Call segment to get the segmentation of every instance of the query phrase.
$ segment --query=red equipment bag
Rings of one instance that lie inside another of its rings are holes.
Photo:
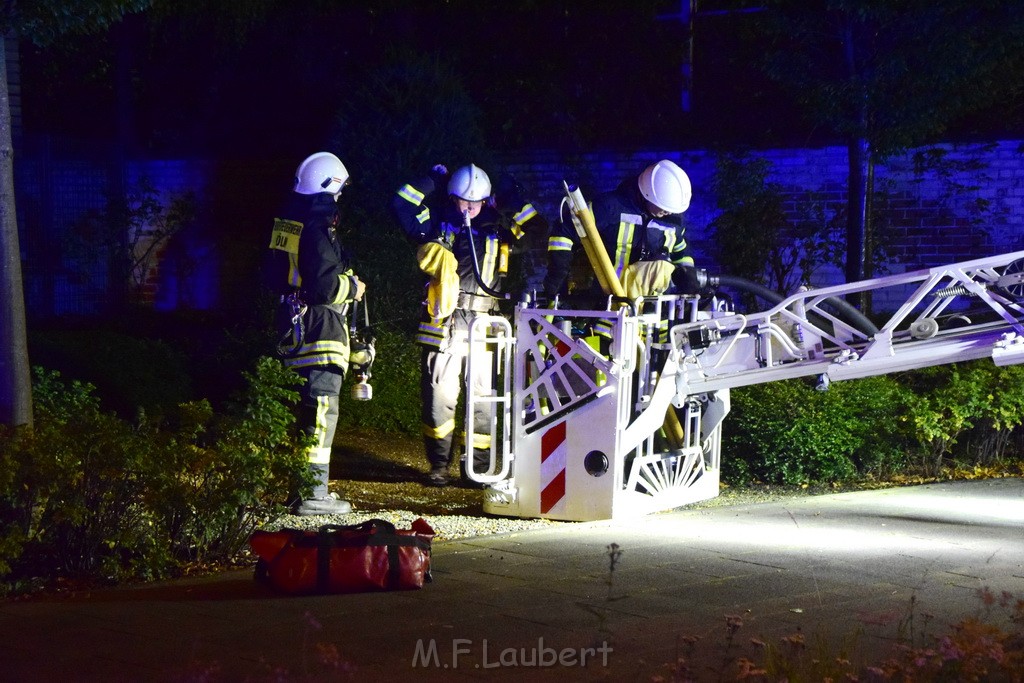
[[[255,573],[256,579],[270,584],[273,588],[289,594],[338,593],[418,589],[432,580],[430,572],[430,545],[435,531],[421,518],[413,522],[410,529],[398,529],[386,520],[374,519],[355,525],[324,525],[317,531],[286,529],[278,531],[255,531],[250,538],[250,547],[259,558]]]

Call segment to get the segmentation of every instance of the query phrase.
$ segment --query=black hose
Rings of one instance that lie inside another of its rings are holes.
[[[824,301],[836,308],[840,318],[854,327],[863,334],[870,336],[877,334],[878,329],[868,318],[846,301],[836,297],[829,297]],[[716,278],[721,285],[731,286],[758,296],[774,304],[781,304],[786,297],[758,283],[734,276],[726,275],[720,275]],[[817,320],[815,324],[820,324]]]
[[[463,226],[470,244],[470,249],[472,256],[473,272],[478,285],[485,293],[498,299],[511,299],[511,293],[502,293],[488,286],[483,280],[480,270],[477,252],[469,217],[468,212],[464,212],[465,221]]]
[[[830,297],[824,300],[830,305],[835,307],[840,314],[840,317],[846,316],[844,320],[852,325],[861,332],[869,336],[873,336],[879,332],[878,328],[865,316],[857,309],[848,302],[841,298],[835,297]]]
[[[756,282],[747,279],[729,275],[717,275],[717,279],[720,285],[732,286],[760,297],[765,300],[773,304],[778,304],[785,300],[784,296]]]

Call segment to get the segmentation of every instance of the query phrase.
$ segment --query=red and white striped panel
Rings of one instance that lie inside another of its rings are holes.
[[[566,486],[566,463],[567,459],[566,422],[563,420],[544,433],[541,440],[541,461],[540,474],[541,494],[540,509],[542,514],[547,514],[561,501],[565,498]]]

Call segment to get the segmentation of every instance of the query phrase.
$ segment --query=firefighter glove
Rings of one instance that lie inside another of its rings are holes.
[[[437,242],[430,242],[420,246],[417,252],[417,259],[420,269],[430,277],[427,287],[427,304],[429,315],[435,319],[445,318],[452,314],[458,302],[459,286],[459,278],[457,270],[457,260],[452,252]]]
[[[641,261],[631,264],[624,272],[622,278],[623,289],[626,297],[632,299],[645,296],[656,296],[665,292],[673,282],[673,271],[677,268],[669,261],[660,260],[658,261]]]

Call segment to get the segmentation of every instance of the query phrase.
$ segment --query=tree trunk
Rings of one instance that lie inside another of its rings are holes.
[[[32,425],[32,401],[21,265],[13,175],[13,153],[12,124],[8,86],[6,56],[6,38],[0,34],[0,269],[0,382],[0,424],[17,427]]]
[[[846,238],[847,248],[845,273],[847,282],[855,282],[865,278],[865,250],[867,195],[867,177],[868,157],[866,141],[862,138],[854,138],[848,142],[848,208]]]
[[[866,136],[868,113],[866,93],[860,92],[856,102],[857,132],[848,134],[848,183],[845,276],[848,283],[865,279],[865,256],[868,191],[868,172],[870,153]],[[854,22],[850,16],[845,16],[840,25],[840,36],[844,51],[844,58],[848,77],[855,83],[864,79],[857,55],[858,45]],[[851,303],[863,311],[865,304],[865,295],[861,293],[852,297]]]
[[[863,252],[863,264],[864,278],[869,279],[875,276],[874,268],[875,260],[874,250],[877,239],[875,232],[874,215],[874,173],[875,167],[874,154],[869,146],[866,162],[865,181]],[[860,309],[866,316],[870,316],[872,309],[872,294],[869,290],[862,293]]]

